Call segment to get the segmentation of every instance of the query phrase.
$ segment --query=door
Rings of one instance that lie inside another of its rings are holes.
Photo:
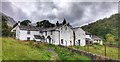
[[[80,47],[80,40],[78,40],[78,44]]]

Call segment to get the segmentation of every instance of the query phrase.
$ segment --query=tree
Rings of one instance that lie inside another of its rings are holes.
[[[112,43],[115,42],[115,36],[111,34],[106,34],[106,43],[110,44],[114,44]]]
[[[97,21],[84,26],[82,26],[83,30],[87,31],[93,34],[95,34],[104,40],[106,39],[106,37],[107,33],[112,34],[114,37],[115,35],[115,40],[117,40],[113,43],[117,45],[119,44],[116,42],[120,41],[118,39],[118,37],[120,34],[118,34],[119,30],[118,32],[119,23],[118,23],[120,19],[120,14],[116,13],[118,14],[114,14],[108,18],[106,18],[98,20]]]
[[[10,30],[10,28],[7,24],[7,20],[3,15],[2,18],[2,36],[6,37],[9,36]]]
[[[37,22],[37,27],[47,28],[52,27],[54,27],[56,25],[51,23],[47,20],[42,20],[44,21]]]
[[[25,20],[20,23],[20,24],[25,26],[29,25],[30,22],[31,24],[31,21],[29,20]]]
[[[66,24],[66,20],[64,19],[62,24],[64,24],[62,25]]]

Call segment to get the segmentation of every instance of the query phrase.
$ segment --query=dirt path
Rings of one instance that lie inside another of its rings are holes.
[[[58,60],[59,59],[58,55],[54,50],[53,48],[48,48],[49,51],[53,53],[54,57],[50,60]]]

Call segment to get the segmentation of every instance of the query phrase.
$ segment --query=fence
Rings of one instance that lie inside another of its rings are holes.
[[[95,54],[88,52],[79,50],[72,48],[64,46],[59,45],[60,47],[65,48],[66,48],[70,51],[77,53],[81,55],[86,55],[92,59],[94,61],[92,62],[97,62],[101,61],[104,62],[102,61],[107,62],[120,62],[120,60],[117,60],[103,56]]]

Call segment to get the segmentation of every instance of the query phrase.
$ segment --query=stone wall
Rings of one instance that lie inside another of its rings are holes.
[[[81,55],[86,55],[92,59],[93,61],[94,62],[100,62],[98,61],[107,62],[120,62],[120,60],[117,60],[103,56],[95,54],[88,52],[79,50],[72,48],[64,46],[59,45],[60,47],[65,48],[66,48],[70,51],[77,53]]]

